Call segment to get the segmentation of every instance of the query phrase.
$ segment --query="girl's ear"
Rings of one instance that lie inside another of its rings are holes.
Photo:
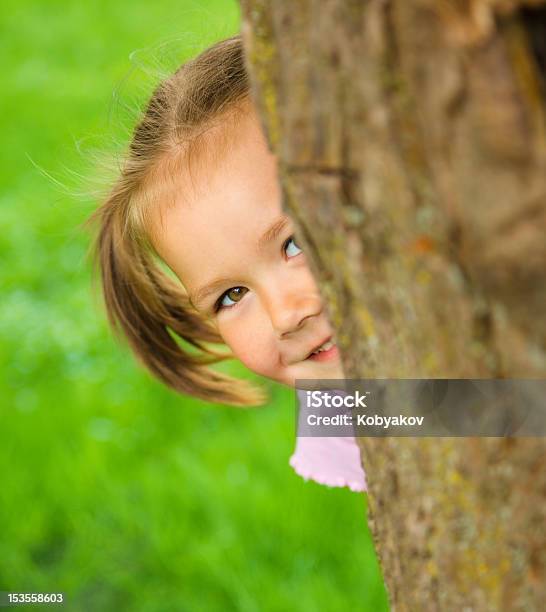
[[[204,343],[223,343],[213,324],[204,319],[194,310],[182,288],[155,264],[148,249],[125,229],[118,207],[102,205],[87,222],[100,221],[99,230],[93,249],[93,267],[99,270],[108,320],[117,337],[125,337],[138,360],[156,377],[175,391],[209,401],[238,406],[252,406],[265,404],[267,397],[261,389],[243,381],[213,370],[210,365],[233,357],[230,353],[216,352]],[[176,336],[190,346],[186,348],[175,340]]]

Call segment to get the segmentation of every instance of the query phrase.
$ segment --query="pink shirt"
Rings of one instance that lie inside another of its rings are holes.
[[[306,480],[311,479],[326,486],[337,487],[347,486],[354,491],[367,491],[366,477],[361,462],[359,448],[354,437],[297,437],[296,439],[296,448],[289,461],[295,472]],[[302,398],[299,391],[298,398]]]

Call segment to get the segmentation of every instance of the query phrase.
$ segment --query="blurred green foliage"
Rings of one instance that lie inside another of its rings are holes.
[[[135,112],[162,73],[206,46],[238,31],[239,11],[234,1],[195,2],[163,0],[155,3],[4,0],[1,7],[2,141],[0,224],[1,299],[0,304],[0,590],[27,592],[67,592],[67,609],[100,611],[229,610],[253,611],[386,610],[385,592],[365,519],[366,496],[303,481],[287,464],[294,445],[292,392],[271,383],[271,404],[264,408],[249,411],[210,405],[170,392],[135,363],[127,348],[112,340],[99,299],[91,293],[90,267],[86,257],[89,238],[79,227],[95,206],[87,178],[102,172],[95,151],[118,151],[127,140]]]

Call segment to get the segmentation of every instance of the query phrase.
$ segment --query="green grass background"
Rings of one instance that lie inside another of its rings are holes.
[[[162,73],[209,44],[239,31],[239,10],[235,1],[84,2],[25,0],[4,0],[0,9],[1,121],[2,144],[0,222],[0,591],[67,593],[66,609],[99,611],[230,610],[253,611],[386,610],[386,597],[366,520],[366,497],[344,489],[331,489],[299,478],[287,464],[294,447],[293,396],[289,390],[271,383],[271,404],[251,411],[211,405],[172,393],[137,365],[126,347],[113,341],[99,300],[91,293],[90,268],[86,255],[89,238],[79,227],[94,207],[95,177],[104,176],[96,152],[121,151],[135,114]],[[241,365],[231,369],[245,375]]]

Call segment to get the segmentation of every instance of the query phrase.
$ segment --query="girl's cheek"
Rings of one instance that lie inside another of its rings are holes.
[[[255,373],[268,377],[273,377],[278,363],[278,357],[272,333],[267,326],[267,321],[260,317],[258,312],[252,312],[250,308],[244,313],[227,313],[218,317],[218,329],[221,336],[237,358],[248,368]]]

